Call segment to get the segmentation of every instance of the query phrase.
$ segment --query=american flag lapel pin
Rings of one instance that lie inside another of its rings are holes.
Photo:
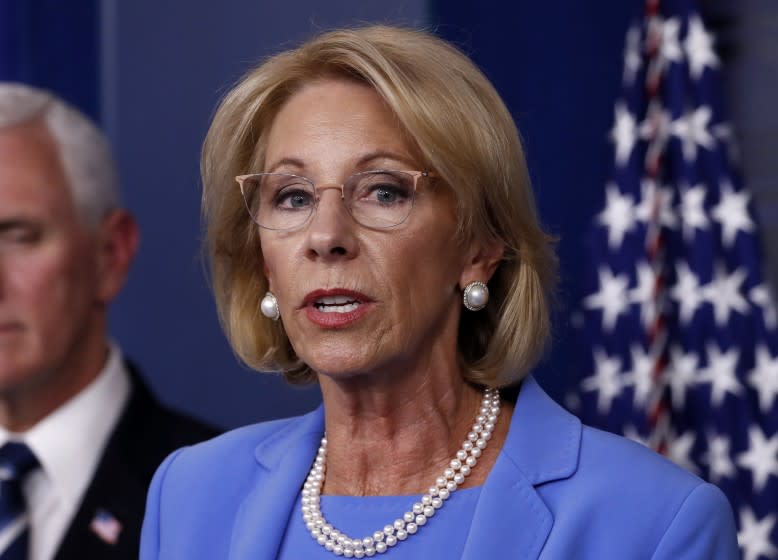
[[[120,521],[111,513],[104,509],[98,509],[90,523],[90,530],[98,536],[104,542],[111,545],[115,545],[118,541],[123,527]]]

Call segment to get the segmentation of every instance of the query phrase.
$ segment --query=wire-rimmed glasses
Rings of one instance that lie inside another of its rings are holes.
[[[254,222],[262,228],[273,230],[290,230],[303,226],[312,215],[319,201],[321,190],[336,189],[341,191],[341,197],[347,209],[356,222],[366,227],[384,229],[402,224],[408,217],[412,209],[419,177],[429,177],[430,173],[426,171],[404,171],[383,169],[354,173],[341,185],[316,185],[311,179],[290,173],[262,173],[236,176],[247,209]]]

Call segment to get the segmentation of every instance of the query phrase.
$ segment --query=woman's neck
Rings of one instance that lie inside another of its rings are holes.
[[[450,370],[441,374],[433,372],[393,377],[385,383],[380,383],[381,376],[365,376],[343,380],[326,377],[320,379],[325,403],[325,420],[328,442],[326,478],[322,493],[345,495],[398,495],[424,493],[441,474],[463,443],[480,408],[483,392],[464,381],[459,373],[450,374]],[[512,411],[504,406],[489,444],[464,486],[474,486],[483,483],[505,438]]]

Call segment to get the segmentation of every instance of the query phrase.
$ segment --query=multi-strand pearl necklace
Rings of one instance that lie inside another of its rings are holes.
[[[310,534],[322,547],[338,556],[361,558],[383,553],[420,530],[458,487],[462,485],[473,469],[491,437],[500,411],[500,397],[497,389],[486,389],[480,409],[471,430],[462,446],[443,473],[412,508],[391,524],[361,539],[348,537],[327,522],[320,510],[320,497],[325,477],[327,445],[326,432],[322,439],[317,455],[302,490],[302,515]]]

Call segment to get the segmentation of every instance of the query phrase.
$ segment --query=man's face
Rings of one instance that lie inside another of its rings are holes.
[[[94,359],[96,339],[102,345],[103,307],[96,296],[98,289],[98,245],[93,234],[81,221],[74,205],[55,143],[42,123],[36,122],[0,129],[0,398],[6,398],[20,392],[40,390],[48,385],[61,386],[65,376],[79,376],[78,370]]]

